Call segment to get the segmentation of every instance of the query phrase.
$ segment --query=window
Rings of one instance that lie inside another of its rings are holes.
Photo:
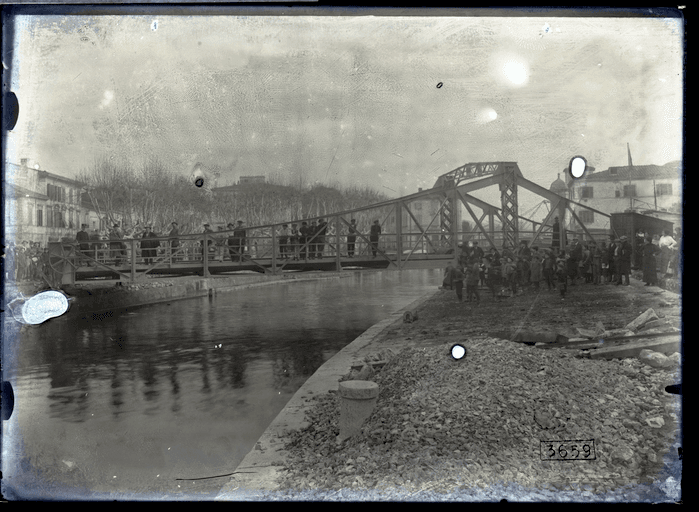
[[[656,195],[672,195],[672,184],[657,184],[656,187]]]
[[[578,216],[581,222],[585,224],[590,224],[594,223],[594,212],[587,210],[582,210],[578,212]]]
[[[621,191],[617,189],[615,192],[615,197],[617,198],[621,197]]]
[[[584,199],[594,198],[593,197],[593,187],[585,186],[580,188],[580,197]]]
[[[636,197],[636,186],[634,185],[624,185],[623,192],[623,196],[626,197]]]
[[[43,209],[40,205],[38,208],[37,206],[36,225],[39,226],[43,226]]]

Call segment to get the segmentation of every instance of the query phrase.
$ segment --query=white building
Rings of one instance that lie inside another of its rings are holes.
[[[49,241],[57,241],[65,237],[74,238],[81,224],[85,223],[92,229],[100,229],[95,213],[83,200],[84,183],[39,169],[38,165],[29,168],[26,159],[22,159],[20,164],[6,163],[6,180],[4,184],[5,214],[5,234],[7,242],[13,241],[17,244],[25,240],[32,242],[40,242],[45,248]]]
[[[589,167],[581,178],[572,179],[566,168],[563,173],[568,191],[568,198],[608,214],[629,211],[644,213],[651,211],[664,212],[679,214],[681,210],[681,200],[682,168],[679,160],[662,166],[652,165],[642,165],[611,167],[604,171],[596,172]],[[609,229],[609,219],[584,208],[574,207],[575,213],[588,229]]]

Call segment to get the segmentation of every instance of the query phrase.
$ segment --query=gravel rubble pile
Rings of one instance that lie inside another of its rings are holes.
[[[458,361],[451,357],[450,346],[408,347],[398,353],[370,379],[379,384],[380,392],[376,406],[364,425],[362,434],[338,444],[340,406],[337,392],[316,397],[307,414],[308,428],[289,432],[285,448],[289,454],[280,488],[323,493],[338,498],[364,489],[395,497],[399,490],[411,499],[450,500],[464,493],[482,499],[506,495],[523,501],[556,499],[624,501],[648,498],[657,502],[657,484],[669,478],[664,459],[672,458],[679,427],[680,397],[666,393],[664,387],[678,381],[679,368],[651,368],[634,359],[616,360],[588,360],[576,358],[571,350],[543,350],[493,337],[462,341],[468,354]],[[574,440],[594,441],[594,451],[586,458],[577,442],[578,458],[569,450]],[[563,441],[568,442],[561,452],[568,460],[549,460],[550,450],[560,450]]]

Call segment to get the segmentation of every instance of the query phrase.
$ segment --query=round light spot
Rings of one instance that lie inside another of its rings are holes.
[[[458,344],[455,344],[451,349],[451,354],[454,359],[459,360],[463,358],[466,354],[466,350],[462,345]]]
[[[570,166],[570,173],[573,178],[578,178],[582,177],[585,171],[586,167],[586,162],[584,158],[579,156],[577,156],[571,159]]]
[[[506,78],[513,83],[517,85],[521,85],[527,82],[528,75],[526,67],[523,63],[516,61],[508,61],[503,66],[503,72]]]

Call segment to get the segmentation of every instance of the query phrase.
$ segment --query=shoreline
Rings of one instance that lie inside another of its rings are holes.
[[[283,448],[285,435],[288,431],[301,429],[308,425],[305,416],[308,404],[317,396],[336,391],[339,378],[347,374],[354,363],[368,353],[368,347],[392,327],[402,322],[404,313],[408,311],[414,312],[441,292],[437,290],[426,293],[408,305],[392,313],[388,318],[373,325],[322,365],[297,391],[260,437],[253,448],[234,470],[239,473],[223,486],[215,501],[224,501],[246,499],[253,499],[260,496],[259,491],[274,492],[277,488],[276,480],[279,475],[277,468],[282,466],[286,453]],[[394,348],[403,348],[404,343],[396,344]],[[382,348],[393,348],[387,344],[383,344]]]
[[[426,294],[406,307],[392,314],[390,318],[375,325],[329,360],[308,379],[269,426],[249,453],[238,466],[235,473],[216,496],[215,501],[260,500],[271,500],[290,499],[289,490],[281,487],[282,474],[294,457],[285,447],[291,438],[303,438],[305,431],[314,430],[316,435],[333,437],[334,427],[325,423],[335,424],[337,411],[327,418],[317,411],[319,399],[326,404],[337,391],[338,379],[348,373],[352,364],[363,357],[378,350],[411,347],[422,351],[424,347],[443,347],[452,342],[466,343],[475,350],[481,350],[481,346],[492,343],[494,350],[514,353],[523,350],[539,357],[553,356],[554,361],[562,357],[567,361],[580,361],[575,364],[581,367],[610,368],[619,366],[630,369],[644,366],[635,358],[604,362],[575,359],[574,351],[559,348],[557,353],[532,347],[514,341],[492,338],[482,325],[471,326],[467,316],[454,317],[452,313],[435,312],[446,306],[455,312],[463,308],[474,313],[479,310],[474,307],[454,304],[453,292],[434,291]],[[619,481],[618,491],[600,492],[600,499],[606,501],[643,496],[657,491],[664,499],[674,494],[670,488],[665,496],[661,490],[667,485],[671,485],[674,470],[681,461],[670,451],[661,456],[658,452],[658,464],[664,464],[661,473],[670,476],[667,481],[628,487]],[[631,303],[643,296],[657,303],[663,300],[682,300],[680,295],[659,287],[645,288],[636,281],[629,290],[635,297]],[[376,491],[352,489],[341,492],[321,488],[308,491],[319,500],[334,496],[333,500],[354,499],[358,496],[370,500],[377,499]],[[526,296],[509,299],[506,308],[526,313]],[[594,498],[595,494],[586,491],[582,495],[573,491],[561,492],[562,501]],[[405,310],[418,311],[420,320],[415,324],[403,324],[401,315]],[[607,286],[604,294],[613,298],[627,296],[624,287]],[[497,495],[508,494],[508,499],[519,493],[532,491],[520,489],[513,483],[515,490],[512,494],[504,487],[491,488]],[[652,396],[678,404],[682,402],[681,396],[673,398],[657,389]],[[319,414],[321,423],[314,425],[309,424],[306,414],[314,410]],[[318,441],[318,448],[344,454],[344,449],[331,447],[324,441]],[[410,491],[404,496],[398,491],[390,494],[396,499],[410,499]],[[580,285],[580,293],[587,287],[587,294],[596,293],[592,285]],[[530,315],[526,315],[521,326],[534,321]],[[630,309],[614,319],[629,318]],[[601,457],[611,465],[612,460],[607,452]],[[402,378],[415,378],[419,381],[422,377],[405,374]],[[549,296],[556,302],[558,293],[554,290]],[[395,447],[402,456],[407,456],[400,445]],[[681,443],[681,425],[675,443]],[[361,450],[362,459],[372,456]],[[633,425],[640,430],[636,434],[642,434],[642,425]],[[666,427],[671,429],[674,422],[667,417],[670,422]],[[602,309],[596,314],[604,316],[606,309]],[[488,500],[490,495],[486,492],[481,498]],[[614,419],[606,419],[603,428]],[[551,301],[538,296],[533,299]],[[651,427],[647,435],[655,435]],[[545,497],[547,491],[542,491],[541,497]],[[364,440],[355,441],[363,446]],[[615,450],[612,457],[619,457]],[[375,411],[377,415],[383,417],[379,411]],[[587,300],[582,295],[579,300]],[[494,353],[492,357],[501,357]],[[641,306],[635,305],[630,310]],[[575,318],[580,322],[583,318]]]

